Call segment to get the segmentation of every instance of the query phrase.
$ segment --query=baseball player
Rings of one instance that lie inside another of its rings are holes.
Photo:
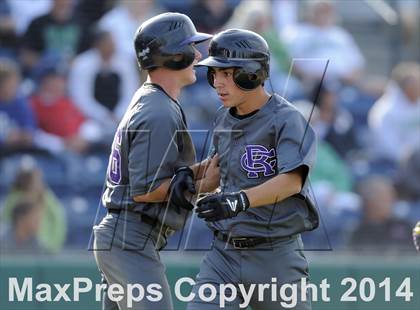
[[[413,229],[412,236],[413,236],[413,240],[415,247],[417,251],[420,251],[420,221],[418,221],[416,225]]]
[[[315,133],[300,113],[282,97],[276,94],[269,95],[262,86],[269,75],[269,49],[267,43],[260,35],[247,30],[229,29],[214,36],[209,45],[209,57],[197,64],[208,67],[208,82],[216,91],[224,106],[216,113],[213,146],[219,157],[221,192],[208,195],[197,202],[197,216],[206,220],[215,237],[213,247],[204,258],[192,292],[196,295],[187,309],[219,309],[219,301],[217,297],[212,302],[204,302],[200,297],[200,286],[210,284],[218,288],[223,284],[229,283],[238,287],[239,283],[249,288],[253,285],[275,283],[279,287],[284,284],[298,284],[297,305],[292,309],[311,309],[308,293],[306,301],[301,301],[300,282],[308,277],[308,265],[303,250],[300,232],[316,229],[319,219],[308,190],[308,174],[314,162],[315,154]],[[272,289],[266,289],[261,293],[254,292],[250,300],[250,306],[255,310],[284,309],[278,298],[273,297]],[[226,305],[226,309],[238,309],[245,298],[238,288],[236,298]]]
[[[99,225],[94,227],[94,256],[105,281],[109,286],[118,284],[125,290],[114,298],[105,292],[103,305],[103,309],[173,309],[171,294],[158,251],[165,245],[166,238],[176,230],[182,228],[189,212],[194,206],[184,198],[184,191],[195,193],[195,181],[208,190],[217,187],[219,178],[216,159],[206,161],[200,165],[193,165],[195,161],[195,152],[190,135],[187,131],[185,116],[176,98],[184,86],[194,83],[196,79],[193,67],[202,56],[194,45],[209,39],[211,35],[197,32],[192,22],[186,15],[175,13],[164,13],[148,20],[142,24],[136,32],[134,45],[140,67],[148,72],[148,79],[135,94],[116,132],[112,147],[102,201],[108,212]],[[129,284],[136,303],[128,298]],[[205,171],[204,167],[210,171],[203,179]]]

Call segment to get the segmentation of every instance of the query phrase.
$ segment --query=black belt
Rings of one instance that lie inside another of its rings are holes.
[[[245,249],[254,247],[260,244],[268,243],[272,243],[274,241],[291,239],[293,236],[275,238],[259,237],[230,237],[229,235],[221,233],[220,231],[214,231],[214,235],[215,237],[223,242],[227,242],[232,245],[235,249]]]
[[[125,209],[124,212],[129,212],[134,213],[140,217],[141,221],[153,227],[158,223],[157,219],[155,219],[147,215],[137,212],[130,211]],[[108,213],[115,214],[119,214],[124,210],[119,209],[108,209]]]

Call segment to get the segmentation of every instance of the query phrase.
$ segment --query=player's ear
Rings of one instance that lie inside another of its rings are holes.
[[[174,56],[173,59],[175,62],[179,62],[183,60],[183,56],[182,54],[178,54]]]
[[[208,67],[207,72],[207,79],[210,86],[214,88],[215,71],[215,69],[211,67]]]

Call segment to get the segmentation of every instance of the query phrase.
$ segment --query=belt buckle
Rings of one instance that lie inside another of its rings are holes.
[[[249,238],[243,237],[233,237],[232,239],[231,237],[233,247],[236,249],[242,249],[249,248],[249,246],[245,246],[241,244],[241,241],[245,241]]]

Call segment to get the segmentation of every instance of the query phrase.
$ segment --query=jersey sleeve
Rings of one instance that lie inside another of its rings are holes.
[[[154,190],[161,184],[163,180],[173,176],[175,169],[175,164],[178,157],[178,148],[175,137],[177,129],[177,121],[163,110],[160,114],[148,115],[147,119],[141,120],[134,130],[130,131],[130,148],[128,156],[128,164],[130,189],[130,194],[132,197],[145,194]]]
[[[279,173],[284,173],[292,171],[297,168],[303,166],[307,168],[303,176],[303,182],[301,190],[296,196],[304,201],[308,207],[307,230],[315,229],[319,224],[319,217],[312,191],[309,184],[308,176],[315,163],[316,153],[316,134],[299,111],[293,109],[288,114],[285,122],[279,132],[279,136],[277,144],[277,166]]]
[[[316,152],[316,139],[315,134],[312,128],[298,111],[292,110],[287,114],[289,114],[282,126],[278,130],[278,136],[276,148],[277,160],[277,167],[279,174],[289,172],[301,166],[306,166],[308,175],[314,163]],[[305,181],[307,176],[305,175]]]

